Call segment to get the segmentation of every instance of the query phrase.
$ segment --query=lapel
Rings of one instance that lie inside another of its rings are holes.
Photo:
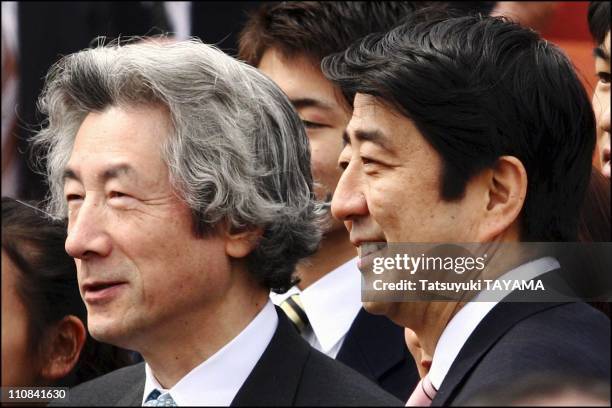
[[[298,390],[303,369],[310,354],[310,346],[302,339],[281,310],[277,306],[278,326],[270,343],[233,400],[230,406],[287,406],[294,405],[295,397]]]
[[[542,311],[556,307],[565,303],[532,303],[522,303],[500,302],[485,317],[470,336],[449,369],[448,373],[444,379],[436,396],[432,402],[432,406],[450,405],[461,389],[461,385],[472,369],[497,342],[500,338],[518,322]]]
[[[407,358],[407,351],[404,339],[403,328],[396,325],[384,316],[374,315],[361,308],[361,309],[350,328],[336,359],[340,361],[369,378],[376,381],[392,368]]]
[[[139,363],[141,369],[139,370],[138,377],[135,378],[136,380],[130,390],[126,393],[116,402],[115,406],[141,406],[144,391],[145,379],[145,363]]]

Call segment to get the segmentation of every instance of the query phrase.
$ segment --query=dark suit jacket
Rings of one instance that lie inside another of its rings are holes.
[[[353,370],[333,360],[309,346],[297,333],[282,311],[277,308],[279,319],[278,327],[269,345],[232,402],[231,406],[288,406],[292,405],[311,406],[333,405],[338,406],[402,406],[403,402],[398,400],[375,385]],[[144,390],[145,376],[144,363],[139,363],[116,371],[78,386],[70,390],[68,405],[86,406],[99,405],[126,406],[140,406]]]
[[[553,373],[559,375],[570,375],[586,378],[599,378],[610,382],[610,321],[605,315],[584,303],[499,303],[483,320],[467,340],[451,367],[432,403],[433,406],[460,405],[493,387],[512,383],[523,376],[536,373]]]
[[[397,325],[384,316],[374,315],[367,312],[362,308],[353,322],[335,359],[340,361],[359,372],[402,401],[406,401],[414,389],[419,380],[419,374],[414,360],[406,346],[404,338],[404,328]]]

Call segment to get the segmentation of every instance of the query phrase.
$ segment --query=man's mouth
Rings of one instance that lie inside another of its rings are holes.
[[[383,241],[361,241],[358,247],[359,258],[357,262],[358,269],[366,268],[365,267],[373,262],[372,259],[378,254],[384,253],[388,247],[387,242]]]
[[[82,285],[83,297],[86,303],[91,304],[96,304],[108,302],[118,295],[121,290],[127,286],[127,282],[123,281],[108,281],[104,282],[98,281],[86,283]]]
[[[366,257],[374,253],[379,252],[384,250],[388,247],[387,242],[383,241],[379,241],[375,242],[362,242],[359,248],[359,254],[361,258]]]

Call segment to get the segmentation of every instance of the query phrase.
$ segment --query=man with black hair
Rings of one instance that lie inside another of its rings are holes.
[[[537,33],[501,18],[475,16],[451,18],[446,15],[429,15],[427,19],[415,18],[384,34],[372,34],[341,53],[322,59],[322,70],[353,102],[354,109],[338,164],[344,169],[332,200],[332,214],[344,222],[353,243],[363,253],[367,243],[385,241],[389,243],[470,243],[497,244],[576,240],[578,217],[588,183],[595,140],[595,122],[589,100],[566,56],[556,47],[540,38]],[[371,312],[386,315],[400,325],[413,329],[423,360],[416,362],[429,370],[408,400],[408,405],[461,405],[491,385],[509,384],[525,374],[549,372],[610,380],[610,319],[584,303],[512,302],[504,301],[466,303],[462,301],[367,302],[363,305]],[[529,257],[522,253],[515,267],[506,269],[508,276],[522,275],[548,282],[560,274],[560,263],[554,256]]]
[[[417,6],[412,2],[282,2],[262,5],[250,18],[240,36],[239,58],[258,68],[278,84],[292,102],[304,123],[311,147],[311,163],[318,199],[330,202],[341,172],[337,165],[337,159],[342,147],[342,134],[350,118],[352,108],[337,86],[323,76],[320,67],[322,57],[344,50],[353,42],[373,32],[386,31],[414,12]],[[355,258],[356,254],[342,223],[330,217],[323,241],[317,252],[305,263],[298,266],[299,283],[284,294],[272,294],[272,300],[284,309],[296,322],[303,337],[315,348],[355,369],[404,401],[418,380],[415,364],[404,343],[402,329],[385,317],[369,314],[362,308],[360,294],[360,277]]]
[[[589,6],[588,17],[589,28],[595,42],[596,46],[594,53],[596,61],[595,65],[598,81],[594,93],[592,101],[596,116],[597,124],[597,143],[595,151],[594,164],[609,179],[611,174],[610,165],[610,72],[610,1],[592,1]]]

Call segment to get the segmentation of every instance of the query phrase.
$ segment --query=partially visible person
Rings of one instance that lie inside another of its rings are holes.
[[[89,336],[85,328],[86,310],[79,293],[74,260],[64,250],[66,232],[64,223],[52,220],[30,204],[25,204],[8,197],[2,197],[2,316],[2,386],[72,386],[91,379],[131,363],[128,352],[110,345],[99,343]]]
[[[597,123],[597,142],[593,160],[595,166],[609,179],[611,175],[611,170],[610,163],[611,155],[610,124],[611,117],[610,108],[610,20],[610,1],[592,1],[589,6],[588,13],[588,18],[589,28],[595,42],[596,46],[594,50],[595,60],[595,69],[598,79],[595,89],[592,102],[596,117]]]
[[[389,30],[417,8],[415,2],[301,2],[266,3],[251,15],[240,36],[239,58],[258,68],[275,82],[289,98],[303,122],[310,143],[312,169],[317,197],[329,204],[341,174],[337,159],[342,149],[342,135],[351,116],[351,107],[338,87],[325,78],[320,68],[321,59],[330,54],[344,50],[353,42],[371,33]],[[402,329],[385,317],[369,314],[361,306],[360,273],[356,264],[356,252],[342,223],[332,218],[327,205],[327,225],[322,242],[317,252],[296,269],[300,282],[284,294],[272,294],[272,300],[295,318],[302,336],[316,349],[360,372],[404,401],[419,378],[414,364],[404,344]],[[303,315],[303,322],[296,319]]]

